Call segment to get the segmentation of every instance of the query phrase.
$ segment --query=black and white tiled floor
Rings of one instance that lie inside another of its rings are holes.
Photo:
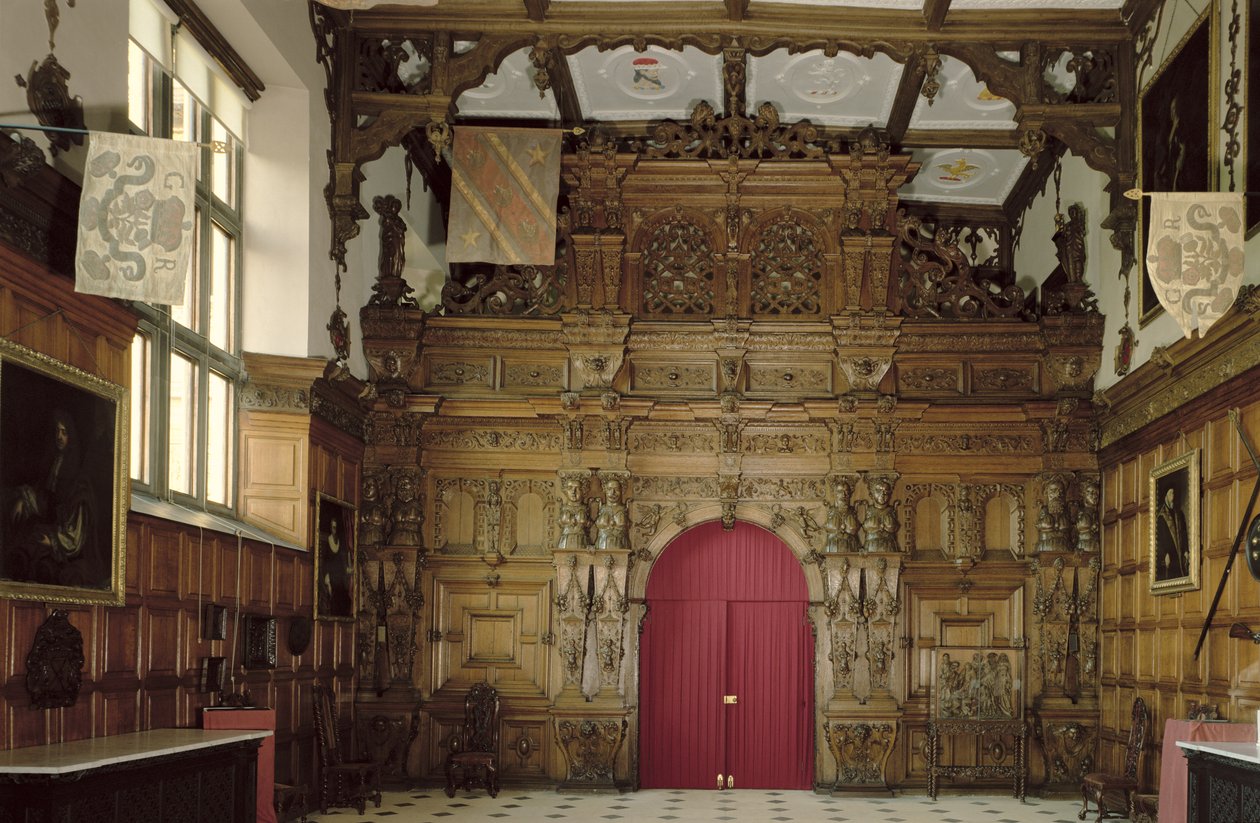
[[[984,795],[942,795],[935,803],[924,794],[912,794],[886,799],[834,797],[801,791],[728,791],[647,790],[619,795],[574,795],[545,791],[502,791],[495,800],[482,791],[461,793],[449,800],[439,788],[386,792],[380,810],[369,806],[362,817],[353,809],[330,810],[327,815],[312,814],[309,820],[339,823],[459,823],[466,821],[509,821],[513,823],[608,823],[647,821],[770,823],[781,821],[809,821],[844,823],[1077,823],[1080,801],[1028,798],[1024,805],[1009,797]]]

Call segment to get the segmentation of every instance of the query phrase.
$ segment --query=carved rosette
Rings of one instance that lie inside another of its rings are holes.
[[[830,750],[837,764],[837,776],[833,787],[834,791],[875,787],[881,789],[887,788],[885,768],[894,746],[897,734],[897,723],[893,720],[873,722],[832,721],[824,725],[824,732]]]
[[[575,789],[616,789],[616,766],[618,754],[625,740],[629,722],[623,717],[556,717],[554,721],[558,743],[564,755],[567,767],[567,779],[558,787],[561,791]]]

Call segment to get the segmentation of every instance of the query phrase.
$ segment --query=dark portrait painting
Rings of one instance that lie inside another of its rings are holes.
[[[355,509],[347,503],[321,493],[317,499],[315,544],[312,549],[315,556],[315,617],[322,619],[354,619],[355,545]]]
[[[1205,14],[1169,56],[1152,81],[1141,90],[1139,106],[1139,131],[1140,151],[1139,186],[1145,192],[1203,192],[1212,190],[1211,113],[1211,14]],[[1139,315],[1144,323],[1162,308],[1143,265]],[[1142,199],[1142,227],[1138,260],[1144,260],[1149,232],[1150,200]]]
[[[6,343],[0,347],[0,501],[3,505],[3,519],[0,523],[0,594],[47,601],[121,603],[126,477],[125,460],[126,400],[122,388],[19,346]]]
[[[1198,589],[1200,556],[1199,535],[1199,451],[1193,450],[1152,469],[1150,481],[1150,548],[1149,553],[1151,592],[1158,594]]]

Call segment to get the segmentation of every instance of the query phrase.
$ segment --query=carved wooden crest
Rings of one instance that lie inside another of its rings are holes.
[[[82,633],[69,622],[67,610],[56,609],[37,631],[34,642],[26,660],[27,666],[26,686],[32,706],[43,709],[67,707],[76,704],[82,682],[84,659]]]

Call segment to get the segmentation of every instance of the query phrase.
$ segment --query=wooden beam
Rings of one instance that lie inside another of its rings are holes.
[[[543,22],[546,18],[546,14],[549,8],[550,0],[523,0],[527,15],[529,20],[536,22]]]
[[[923,11],[923,16],[929,31],[940,31],[943,25],[950,6],[951,0],[925,0]]]
[[[250,101],[257,101],[266,86],[193,0],[172,0],[166,4],[179,18],[179,24],[187,29],[194,39],[214,58],[233,81],[239,86]]]
[[[908,127],[918,100],[924,78],[923,63],[923,55],[916,53],[906,61],[890,113],[886,129],[891,143],[895,145],[901,143]]]
[[[913,147],[930,148],[961,148],[1018,149],[1020,133],[1016,130],[978,129],[914,129],[906,132],[899,144],[905,148]]]
[[[567,128],[584,123],[584,114],[581,109],[576,89],[566,56],[559,48],[551,50],[552,65],[550,69],[551,88],[556,100],[562,124]]]

